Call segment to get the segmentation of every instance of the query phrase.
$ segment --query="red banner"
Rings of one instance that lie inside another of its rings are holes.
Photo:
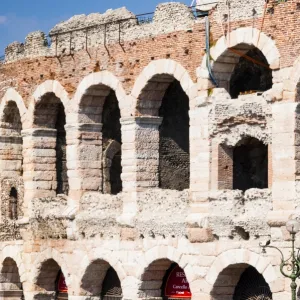
[[[58,283],[58,292],[65,293],[69,292],[68,291],[68,288],[65,281],[65,278],[62,272],[61,271]]]
[[[178,266],[171,271],[171,272],[167,280],[165,291],[165,295],[166,297],[175,298],[191,298],[192,296],[189,286],[184,270]]]

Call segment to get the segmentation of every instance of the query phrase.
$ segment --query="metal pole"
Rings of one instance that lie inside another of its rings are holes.
[[[292,300],[296,300],[296,291],[297,287],[296,280],[298,276],[296,261],[295,252],[295,234],[293,233],[291,233],[292,241],[292,258],[291,263],[292,261],[292,270],[291,279],[292,281],[290,286],[291,288],[292,296]]]

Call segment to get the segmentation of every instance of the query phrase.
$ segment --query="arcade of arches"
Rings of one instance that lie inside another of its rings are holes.
[[[269,286],[262,275],[253,267],[246,264],[235,264],[227,267],[219,274],[211,292],[211,299],[216,300],[226,299],[239,300],[252,300],[263,299],[272,300],[272,295]],[[168,300],[175,299],[179,300],[184,299],[192,299],[192,294],[184,270],[174,263],[167,259],[161,259],[154,262],[148,266],[143,275],[139,294],[142,300],[151,298]],[[114,268],[104,261],[99,260],[92,263],[87,269],[82,280],[81,287],[83,294],[89,297],[99,297],[106,300],[119,299],[123,299],[123,294],[120,280]],[[68,287],[66,283],[64,274],[59,266],[52,258],[43,263],[36,281],[36,285],[39,291],[34,299],[51,299],[64,300],[68,299]],[[23,290],[18,268],[15,261],[10,258],[6,258],[3,263],[1,271],[0,295],[3,299],[18,300],[23,299]]]

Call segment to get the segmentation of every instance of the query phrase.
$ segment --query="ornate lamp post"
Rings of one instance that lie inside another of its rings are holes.
[[[281,253],[281,259],[280,270],[283,275],[284,276],[291,279],[291,286],[290,284],[292,295],[292,300],[296,300],[296,289],[297,287],[296,280],[300,275],[300,249],[295,249],[295,236],[300,230],[300,223],[296,219],[292,219],[286,223],[286,227],[291,235],[292,241],[292,247],[291,254],[286,260],[282,252],[279,248],[270,245],[270,241],[267,242],[266,245],[259,245],[263,248],[263,252],[266,253],[266,248],[271,248],[275,249]]]

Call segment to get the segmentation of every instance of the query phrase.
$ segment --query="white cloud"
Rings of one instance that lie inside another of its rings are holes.
[[[0,14],[0,24],[3,24],[7,22],[7,17],[5,16],[1,16]]]

